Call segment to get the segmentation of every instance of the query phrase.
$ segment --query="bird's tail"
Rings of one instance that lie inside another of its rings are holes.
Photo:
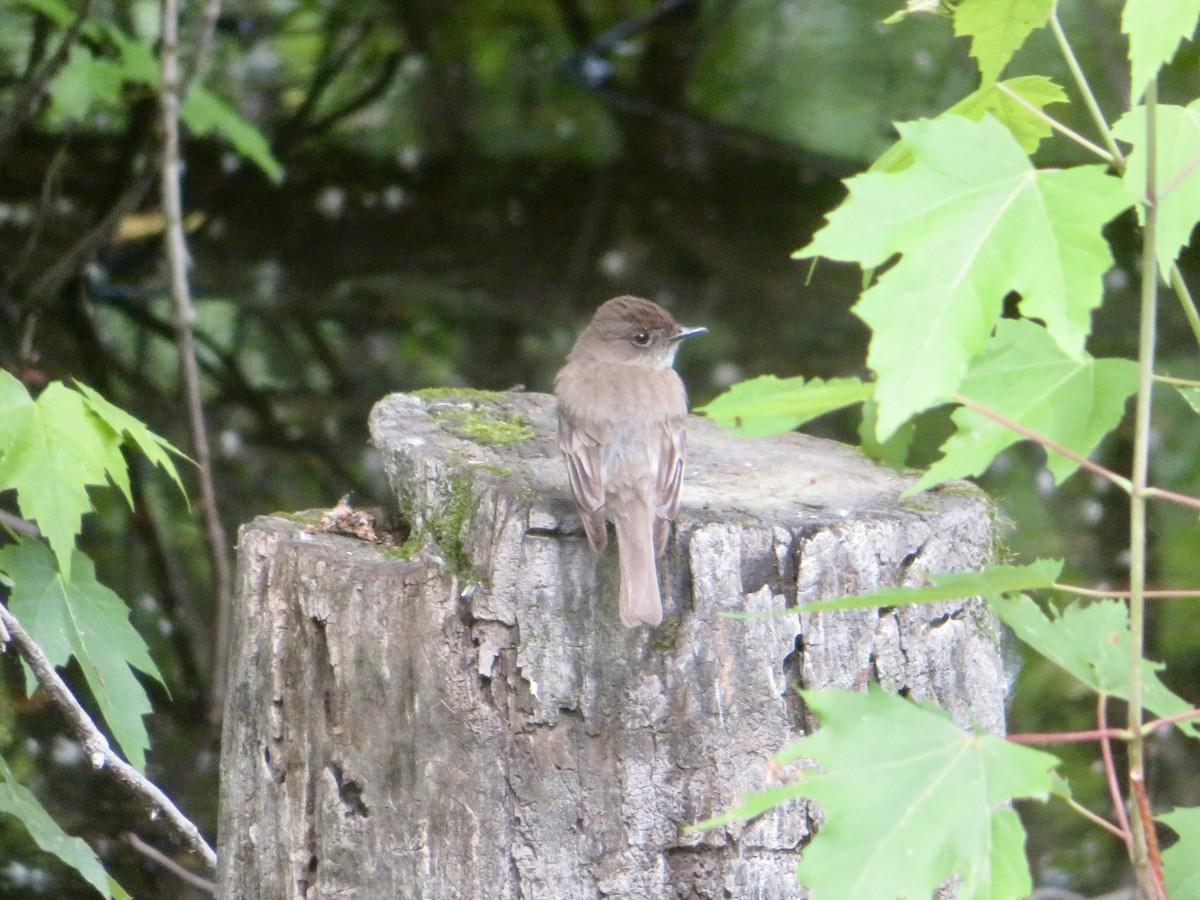
[[[627,628],[643,624],[656,627],[661,623],[663,614],[657,572],[653,523],[655,514],[653,507],[647,500],[610,498],[608,511],[616,529],[620,570],[619,608],[621,621]]]

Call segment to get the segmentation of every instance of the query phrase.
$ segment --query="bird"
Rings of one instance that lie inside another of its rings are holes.
[[[607,521],[614,523],[620,566],[619,615],[625,627],[660,625],[663,616],[656,561],[666,550],[670,524],[678,514],[686,451],[687,396],[683,382],[672,366],[682,339],[708,331],[705,327],[683,328],[665,308],[646,299],[624,295],[603,302],[578,337],[553,383],[558,405],[558,443],[565,456],[574,501],[592,550],[599,554],[607,547]]]

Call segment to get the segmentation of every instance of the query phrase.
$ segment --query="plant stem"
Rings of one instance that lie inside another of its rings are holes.
[[[118,755],[75,696],[59,675],[41,647],[31,638],[8,608],[0,603],[0,645],[10,640],[78,738],[91,765],[97,770],[104,769],[133,792],[154,817],[160,815],[177,837],[211,869],[215,869],[217,860],[215,852],[202,835],[198,827],[179,810],[164,792]]]
[[[179,120],[181,90],[178,51],[178,0],[164,0],[162,14],[160,103],[164,141],[161,180],[162,205],[166,224],[166,252],[170,273],[170,287],[176,310],[176,336],[194,454],[197,465],[203,515],[217,598],[217,626],[213,641],[214,656],[209,715],[211,720],[218,720],[223,703],[228,622],[231,602],[231,578],[226,536],[219,514],[212,470],[212,460],[203,406],[194,332],[196,316],[188,282],[188,255],[183,227]]]
[[[1170,376],[1156,374],[1154,377],[1156,382],[1162,384],[1179,387],[1200,388],[1200,380],[1188,379]]]
[[[972,399],[960,393],[955,393],[952,398],[956,402],[977,412],[1005,427],[1039,444],[1047,449],[1066,457],[1080,466],[1104,478],[1128,493],[1133,489],[1129,480],[1058,443],[978,403]]]
[[[1117,146],[1102,112],[1063,30],[1055,7],[1052,11],[1049,22],[1051,30],[1091,116],[1111,156],[1112,164],[1117,168],[1123,168],[1125,163],[1123,155]]]
[[[996,88],[1045,122],[1053,129],[1103,159],[1111,165],[1116,165],[1116,159],[1103,148],[1064,125],[1030,102],[1003,83],[997,82]]]
[[[1132,834],[1119,785],[1109,736],[1101,738],[1101,751],[1106,778],[1119,827],[1119,833],[1126,847],[1127,853],[1131,851],[1132,843]],[[1103,693],[1098,694],[1097,717],[1098,724],[1101,730],[1108,730],[1107,709],[1108,696]]]
[[[1148,897],[1158,896],[1157,880],[1148,855],[1148,831],[1155,826],[1144,817],[1137,793],[1144,782],[1143,690],[1142,669],[1145,635],[1146,530],[1146,492],[1148,477],[1154,363],[1155,359],[1158,270],[1156,256],[1157,213],[1156,83],[1152,80],[1145,94],[1145,133],[1146,196],[1144,203],[1144,223],[1138,359],[1139,376],[1134,423],[1134,438],[1130,504],[1130,639],[1128,714],[1128,730],[1133,734],[1128,744],[1132,844],[1130,848],[1130,858],[1143,893]]]
[[[1189,325],[1197,342],[1200,343],[1200,314],[1183,278],[1177,263],[1172,265],[1170,279],[1172,288],[1178,298]]]
[[[1126,599],[1131,595],[1129,590],[1102,590],[1086,588],[1079,586],[1055,582],[1052,586],[1055,590],[1084,597],[1103,599]],[[1164,590],[1143,590],[1143,597],[1147,599],[1172,599],[1200,597],[1200,589],[1166,589]]]

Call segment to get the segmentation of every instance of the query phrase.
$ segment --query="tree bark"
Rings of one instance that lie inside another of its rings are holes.
[[[780,898],[801,896],[792,876],[797,853],[813,830],[813,812],[802,802],[739,826],[694,834],[684,829],[767,784],[770,755],[812,725],[793,686],[861,688],[869,681],[941,704],[964,726],[974,722],[1001,733],[1007,683],[996,620],[979,599],[903,608],[736,620],[721,613],[770,611],[890,585],[919,584],[926,573],[977,569],[991,560],[993,527],[989,500],[966,484],[901,500],[912,479],[866,461],[852,448],[800,435],[748,441],[693,417],[681,510],[661,571],[666,619],[661,627],[626,630],[617,620],[615,551],[593,558],[571,502],[564,464],[554,442],[554,399],[541,394],[390,395],[371,414],[371,431],[399,508],[414,530],[402,550],[319,532],[282,518],[260,518],[241,529],[230,677],[221,766],[219,895],[228,898]]]

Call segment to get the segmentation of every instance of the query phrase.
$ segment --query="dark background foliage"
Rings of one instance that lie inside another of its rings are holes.
[[[764,373],[834,376],[861,372],[869,333],[848,311],[862,285],[859,271],[790,261],[843,194],[839,179],[864,167],[893,140],[892,121],[937,114],[976,86],[975,67],[945,21],[929,16],[881,26],[896,0],[506,0],[286,0],[268,5],[244,0],[223,5],[205,83],[260,128],[287,174],[277,185],[218,136],[192,136],[186,144],[185,192],[202,363],[222,517],[229,530],[261,513],[329,506],[350,491],[361,505],[386,499],[364,425],[372,403],[386,392],[438,385],[547,390],[578,327],[602,299],[626,291],[653,298],[711,334],[687,348],[679,365],[697,405],[743,377]],[[70,35],[34,4],[2,0],[0,13],[0,364],[34,387],[56,378],[80,378],[187,449],[156,192],[157,134],[154,90],[118,77],[127,60],[97,31]],[[150,773],[215,838],[219,710],[209,709],[216,622],[213,585],[197,519],[156,474],[135,469],[136,511],[101,491],[85,539],[103,580],[128,600],[171,689],[156,696]],[[94,774],[41,698],[24,699],[18,666],[5,656],[0,731],[3,752],[69,831],[87,838],[135,896],[182,897],[187,889],[114,838],[124,828],[162,839],[102,774]],[[1067,557],[1077,580],[1117,586],[1125,582],[1124,499],[1081,474],[1052,493],[1036,450],[1015,448],[986,477],[1013,529],[1003,536],[1012,552]],[[1038,808],[1023,811],[1039,827],[1031,854],[1040,883],[1088,891],[1108,889],[1123,869],[1121,848],[1091,825]],[[1062,3],[1062,18],[1112,117],[1126,92],[1115,0]],[[1046,664],[1026,667],[1010,724],[1025,731],[1088,727],[1095,711]],[[37,854],[19,829],[0,830],[0,893],[21,897],[86,895],[71,875]],[[1150,655],[1168,660],[1171,687],[1197,700],[1198,604],[1187,601],[1153,609]],[[1136,333],[1131,220],[1112,228],[1121,262],[1098,320],[1095,352],[1131,354]],[[1200,585],[1193,514],[1155,508],[1152,585]],[[1194,421],[1165,396],[1155,468],[1176,489],[1200,492]],[[1200,802],[1196,752],[1165,739],[1153,744],[1151,785],[1162,807]],[[113,26],[153,48],[158,4],[75,1],[65,7],[84,24]],[[1196,354],[1181,315],[1165,308],[1162,357],[1172,374],[1196,377]],[[1011,67],[1068,82],[1052,46],[1038,35]],[[1190,46],[1164,80],[1164,99],[1192,99],[1200,92]],[[1076,796],[1102,807],[1103,789],[1086,746],[1073,750]],[[946,424],[938,413],[926,417],[910,463],[929,461]],[[858,414],[828,417],[810,431],[854,441]],[[1050,141],[1039,162],[1077,161],[1073,145]],[[1129,447],[1117,439],[1102,448],[1106,463],[1121,467]],[[201,9],[189,5],[183,34],[195,33]],[[1086,131],[1082,110],[1055,111]]]

